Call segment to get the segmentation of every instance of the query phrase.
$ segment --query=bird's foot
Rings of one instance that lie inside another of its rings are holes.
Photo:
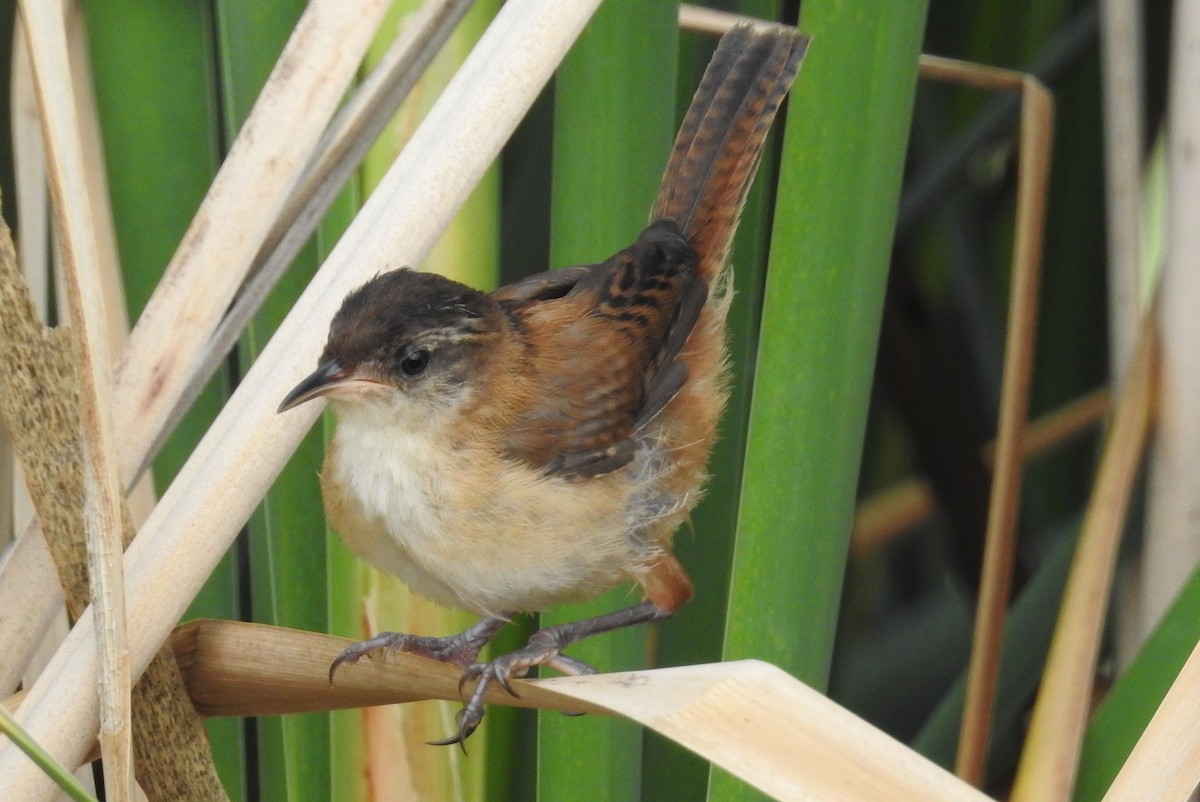
[[[456,718],[459,730],[448,738],[430,743],[436,745],[462,744],[477,728],[484,717],[484,698],[489,687],[494,682],[515,698],[520,696],[508,681],[512,678],[524,677],[534,666],[546,665],[564,674],[577,675],[597,673],[596,669],[584,662],[560,653],[559,632],[553,628],[534,633],[525,647],[484,663],[475,663],[466,667],[460,680],[460,692],[467,683],[474,680],[476,684],[470,696]]]
[[[331,685],[336,671],[343,663],[353,663],[378,651],[382,651],[384,659],[396,652],[413,654],[464,667],[472,666],[482,649],[508,621],[506,617],[485,618],[463,632],[451,636],[433,637],[391,632],[383,632],[370,639],[353,644],[345,649],[331,664],[329,674]]]

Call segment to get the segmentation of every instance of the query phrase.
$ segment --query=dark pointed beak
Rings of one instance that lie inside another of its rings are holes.
[[[349,373],[335,360],[330,360],[320,364],[316,370],[304,379],[288,393],[277,409],[277,413],[281,413],[323,394],[335,385],[348,377]]]

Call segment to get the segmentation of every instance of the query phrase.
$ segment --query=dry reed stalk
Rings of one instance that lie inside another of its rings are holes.
[[[736,25],[742,24],[757,25],[772,24],[762,19],[747,15],[723,11],[681,2],[679,9],[678,18],[681,29],[689,31],[717,35],[722,35]]]
[[[46,328],[38,317],[27,288],[16,267],[13,245],[6,227],[0,225],[0,328],[8,346],[0,366],[0,407],[26,472],[31,495],[47,537],[29,539],[41,543],[53,553],[57,574],[50,583],[63,588],[67,609],[78,618],[89,604],[88,550],[84,541],[85,511],[84,445],[81,439],[78,382],[68,330]],[[215,799],[225,796],[212,766],[203,732],[171,654],[159,653],[134,691],[133,720],[138,777],[161,796]],[[125,539],[132,539],[133,529],[122,521]]]
[[[1051,646],[1011,797],[1014,802],[1042,799],[1069,799],[1073,791],[1088,714],[1091,708],[1095,673],[1121,535],[1124,528],[1131,492],[1139,471],[1154,412],[1158,364],[1157,319],[1152,312],[1144,320],[1134,357],[1128,366],[1079,535],[1076,552],[1065,589]]]
[[[116,412],[127,424],[121,435],[129,444],[122,455],[121,475],[127,481],[140,471],[147,444],[161,431],[175,399],[201,359],[205,346],[241,284],[255,256],[316,151],[318,141],[350,81],[388,4],[383,0],[315,0],[303,14],[161,280],[131,334],[116,376]]]
[[[46,148],[51,197],[62,258],[79,391],[84,467],[84,516],[92,606],[99,654],[100,744],[106,767],[105,777],[106,797],[119,801],[130,800],[133,781],[131,718],[131,669],[127,642],[123,572],[122,491],[117,473],[113,438],[111,358],[99,252],[93,217],[70,70],[63,4],[23,0],[20,5],[31,57]]]
[[[340,667],[332,684],[328,673],[333,660],[353,641],[335,636],[261,624],[199,619],[177,627],[170,640],[187,680],[188,688],[197,709],[206,716],[266,716],[354,708],[435,699],[460,701],[460,667],[405,653],[373,657]],[[540,692],[538,684],[521,681],[513,683],[520,697],[515,699],[500,688],[489,688],[488,703],[557,709],[584,709],[577,706],[564,708],[560,697]],[[603,711],[595,706],[586,706],[587,712]]]
[[[1036,331],[1037,289],[1039,281],[1051,141],[1053,130],[1053,103],[1049,92],[1035,77],[1022,73],[973,65],[942,58],[922,56],[922,76],[952,81],[990,90],[1021,91],[1023,99],[1020,126],[1014,252],[995,462],[986,530],[983,567],[956,770],[959,776],[977,785],[981,784],[993,710],[1004,618],[1010,593],[1015,546],[1015,531],[1019,502],[1023,444],[1027,422],[1028,396]]]
[[[14,690],[21,681],[23,672],[40,639],[63,608],[64,598],[59,579],[45,541],[37,529],[34,536],[19,537],[3,555],[0,561],[0,575],[5,578],[0,594],[1,610],[20,610],[20,614],[0,616],[0,632],[7,651],[0,658],[0,694],[6,694]]]
[[[123,351],[127,343],[130,329],[124,282],[117,246],[99,118],[82,0],[69,0],[66,17],[70,69],[76,104],[84,173],[91,211],[105,308],[108,312],[107,327],[110,356],[114,357]],[[152,476],[147,471],[126,495],[126,504],[135,526],[141,526],[157,501]]]
[[[21,245],[18,256],[22,274],[27,277],[39,316],[44,322],[47,317],[51,256],[48,210],[49,206],[48,189],[45,172],[45,156],[29,54],[21,18],[16,16],[13,36],[11,119],[13,134],[13,151],[16,198],[3,198],[6,206],[16,209],[18,223],[17,240]]]
[[[47,588],[57,588],[57,579],[52,561],[41,538],[20,538],[36,516],[8,432],[0,432],[12,473],[4,476],[7,503],[1,509],[11,510],[12,537],[18,539],[0,561],[0,609],[22,609],[22,616],[0,616],[0,641],[7,646],[0,658],[0,694],[16,688],[42,638],[62,608],[62,592],[50,594],[51,601],[38,610],[28,610],[25,600],[44,596]],[[13,32],[11,119],[13,138],[15,197],[2,199],[7,206],[16,210],[18,225],[16,237],[23,244],[18,256],[21,275],[25,276],[40,320],[45,320],[48,303],[50,258],[48,196],[41,131],[29,57],[19,14]]]
[[[1104,101],[1102,105],[1104,122],[1107,266],[1110,372],[1115,387],[1120,384],[1133,353],[1139,318],[1142,314],[1140,254],[1141,191],[1144,138],[1142,129],[1143,103],[1142,35],[1139,3],[1129,0],[1101,0],[1100,5]]]
[[[14,529],[19,541],[0,566],[0,609],[22,609],[24,615],[0,617],[0,641],[7,646],[0,658],[0,692],[15,688],[48,626],[61,613],[63,598],[56,579],[54,566],[41,535],[23,481],[18,480],[12,500]],[[46,319],[51,247],[49,241],[48,194],[42,138],[27,48],[19,16],[14,41],[12,118],[16,186],[17,240],[21,245],[18,257],[42,320]],[[92,214],[108,318],[110,354],[120,353],[128,334],[127,317],[108,194],[82,11],[78,2],[72,2],[67,12],[68,47],[83,148],[84,171]],[[126,499],[135,525],[142,524],[155,502],[152,479],[147,474]]]
[[[1200,271],[1196,266],[1200,249],[1200,97],[1200,5],[1193,3],[1177,3],[1172,31],[1170,108],[1168,115],[1168,187],[1166,249],[1160,289],[1162,352],[1162,375],[1159,416],[1149,482],[1141,583],[1141,632],[1151,632],[1193,571],[1200,556],[1200,331],[1195,314],[1200,305]]]
[[[152,514],[127,555],[127,594],[135,675],[165,637],[320,410],[316,407],[276,417],[278,400],[306,373],[319,348],[328,322],[347,289],[394,264],[417,264],[506,140],[596,7],[597,0],[552,3],[513,0],[506,4],[445,93],[349,229]],[[20,715],[29,732],[66,764],[81,759],[95,725],[97,709],[84,689],[97,664],[91,632],[95,621],[86,613],[24,702]],[[0,773],[20,798],[45,798],[46,779],[11,750],[0,746]]]
[[[1142,280],[1149,262],[1143,255],[1144,230],[1143,169],[1145,158],[1145,134],[1143,128],[1143,36],[1140,4],[1132,0],[1102,0],[1099,4],[1105,162],[1104,176],[1106,216],[1109,372],[1113,385],[1120,384],[1133,350],[1137,324],[1145,296]],[[1143,632],[1139,609],[1137,581],[1140,570],[1140,556],[1133,556],[1117,569],[1115,612],[1115,659],[1118,670],[1123,672],[1149,632]]]

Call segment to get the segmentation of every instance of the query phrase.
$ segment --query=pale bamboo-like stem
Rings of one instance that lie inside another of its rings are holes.
[[[1100,0],[1103,109],[1105,161],[1107,267],[1110,371],[1115,386],[1120,383],[1132,354],[1138,321],[1141,315],[1140,282],[1140,239],[1141,189],[1144,139],[1142,128],[1143,113],[1141,4],[1135,0]]]
[[[1099,3],[1104,133],[1107,267],[1109,371],[1113,385],[1119,385],[1131,355],[1136,326],[1141,312],[1141,281],[1143,270],[1142,232],[1144,205],[1142,197],[1144,150],[1143,112],[1142,3],[1137,0],[1103,0]],[[1140,613],[1138,580],[1140,557],[1133,557],[1121,570],[1115,585],[1114,626],[1115,656],[1118,672],[1125,669],[1150,631],[1143,631]]]
[[[776,24],[771,22],[747,15],[723,11],[685,3],[680,3],[678,19],[681,29],[694,32],[718,35],[722,35],[736,25],[743,24],[757,25]]]
[[[3,479],[11,490],[11,520],[16,541],[0,560],[0,610],[22,609],[20,616],[0,616],[0,642],[6,646],[0,654],[0,693],[10,692],[19,683],[32,655],[63,603],[55,569],[42,538],[24,534],[36,519],[33,506],[17,465],[11,477]],[[19,14],[14,22],[11,119],[12,123],[16,197],[3,199],[5,206],[15,205],[18,220],[17,237],[21,245],[18,255],[21,271],[29,285],[33,301],[42,320],[46,318],[49,283],[49,233],[47,184],[45,179],[44,152],[27,46]],[[28,609],[26,601],[37,599],[36,609]],[[15,460],[15,454],[7,451],[5,460]]]
[[[128,338],[129,328],[123,278],[121,274],[104,160],[104,156],[90,64],[84,15],[80,0],[65,0],[65,19],[71,87],[75,102],[78,141],[83,182],[86,187],[86,199],[91,211],[92,227],[100,286],[107,316],[105,327],[110,356],[120,354]]]
[[[12,73],[11,121],[13,132],[13,151],[16,198],[3,198],[6,207],[15,204],[18,220],[16,230],[21,271],[28,281],[34,303],[42,320],[47,320],[50,257],[48,208],[49,203],[45,172],[45,157],[28,49],[23,30],[24,23],[18,15],[14,21]],[[31,503],[27,509],[32,516]]]
[[[22,184],[28,185],[28,176],[32,173],[41,175],[41,140],[38,136],[37,117],[29,72],[29,58],[26,54],[24,32],[18,21],[13,27],[10,96],[8,119],[12,128],[13,172],[17,187],[17,198],[4,198],[4,203],[9,209],[16,203],[18,224],[27,220],[20,208],[22,201]],[[25,515],[33,515],[28,497],[22,498],[25,488],[11,438],[0,426],[0,555],[25,527]],[[28,148],[31,143],[38,148],[31,159]],[[0,680],[0,693],[5,693],[5,683]],[[46,208],[43,188],[41,209]],[[0,661],[0,677],[5,673]],[[25,200],[29,199],[29,193],[25,192]],[[38,305],[38,313],[42,313],[42,307]],[[41,304],[41,299],[37,299],[34,304]],[[23,274],[26,265],[22,264]]]
[[[9,577],[0,589],[0,601],[4,610],[21,610],[21,615],[0,615],[0,630],[3,634],[4,653],[0,655],[0,694],[8,694],[20,683],[25,666],[40,640],[64,605],[64,599],[59,578],[43,537],[38,529],[31,527],[34,535],[20,537],[0,557],[0,576]]]
[[[598,0],[547,3],[536,0],[510,0],[502,10],[259,358],[163,498],[127,553],[127,595],[135,675],[140,672],[195,594],[320,410],[318,405],[276,416],[278,402],[309,370],[323,343],[328,323],[347,290],[394,264],[417,264],[515,128],[597,6]],[[66,764],[81,759],[95,730],[96,706],[83,687],[96,666],[91,611],[84,615],[21,707],[20,719],[35,738]],[[16,799],[43,799],[49,791],[44,777],[20,755],[0,743],[0,774]]]
[[[1021,453],[1025,431],[1036,324],[1037,301],[1054,108],[1048,90],[1032,76],[990,70],[965,72],[951,60],[937,59],[934,65],[938,75],[959,74],[978,86],[1019,88],[1022,93],[1022,106],[1014,252],[997,444],[986,535],[982,578],[968,675],[967,692],[956,769],[959,776],[976,785],[982,782],[993,711],[1004,618],[1010,592],[1016,539],[1015,531],[1020,495]]]
[[[85,172],[80,130],[69,64],[64,7],[61,2],[20,2],[32,64],[47,157],[49,184],[60,247],[78,371],[84,479],[84,519],[96,644],[99,654],[100,745],[105,764],[105,797],[122,802],[132,799],[131,670],[126,628],[122,510],[123,496],[116,467],[112,428],[112,378],[108,326],[97,238]]]
[[[1065,589],[1047,662],[1011,796],[1013,802],[1069,799],[1073,792],[1088,713],[1091,706],[1095,672],[1119,545],[1127,514],[1130,495],[1140,467],[1153,418],[1158,364],[1157,319],[1152,313],[1144,320],[1133,361],[1128,366],[1081,528],[1076,552]]]
[[[86,22],[81,0],[68,0],[66,23],[71,74],[76,101],[83,159],[83,168],[92,214],[104,301],[108,315],[107,330],[111,357],[120,354],[128,341],[130,325],[111,204],[87,35]],[[135,526],[141,526],[157,501],[151,473],[143,473],[139,481],[126,495],[126,502],[130,516]],[[120,444],[115,444],[119,454],[122,449]]]
[[[21,245],[18,255],[21,272],[27,278],[35,306],[42,320],[46,319],[48,293],[49,243],[48,201],[44,164],[44,155],[28,51],[24,37],[21,20],[18,14],[14,20],[10,107],[15,187],[15,197],[2,199],[6,208],[15,208],[17,216],[17,237]],[[0,431],[0,458],[5,462],[0,468],[0,509],[8,518],[4,526],[12,525],[12,537],[17,539],[35,517],[32,503],[7,433]],[[0,690],[5,690],[19,678],[25,659],[0,658]],[[29,656],[35,645],[38,633],[24,630],[31,636],[20,655]],[[6,546],[6,534],[0,530],[0,543]],[[2,604],[6,599],[0,599],[0,609],[16,609]],[[24,596],[13,595],[11,602],[15,603]],[[45,575],[45,571],[29,571]],[[0,642],[10,642],[0,637]]]
[[[1150,632],[1168,608],[1200,559],[1200,430],[1200,326],[1195,315],[1200,307],[1200,270],[1196,267],[1200,248],[1200,100],[1200,4],[1177,3],[1173,31],[1170,107],[1168,117],[1168,186],[1166,255],[1161,280],[1162,376],[1159,419],[1149,483],[1147,523],[1142,564],[1141,630]]]
[[[116,367],[115,405],[119,470],[123,484],[127,489],[196,364],[271,225],[311,155],[325,125],[358,65],[387,3],[382,0],[315,0],[306,11],[167,270],[148,307],[150,314],[138,339],[129,343]],[[20,548],[0,568],[0,606],[13,602],[17,576],[45,572],[45,549]],[[55,583],[18,599],[30,619],[46,620],[52,610]],[[0,616],[0,639],[18,655],[28,655],[34,642],[12,638],[28,632],[13,616]],[[41,537],[35,525],[20,535],[20,539]]]

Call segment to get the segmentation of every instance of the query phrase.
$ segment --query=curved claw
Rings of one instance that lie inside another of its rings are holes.
[[[503,666],[493,664],[490,673],[500,687],[504,689],[507,693],[515,698],[520,698],[520,694],[509,684],[510,673],[508,668]]]
[[[355,663],[361,658],[381,649],[386,657],[396,651],[408,651],[412,645],[413,637],[405,634],[390,632],[383,632],[370,639],[351,644],[331,663],[329,671],[329,680],[332,685],[337,668],[346,663]]]
[[[464,755],[467,754],[465,743],[466,739],[477,729],[483,718],[483,710],[481,701],[474,696],[455,717],[459,727],[458,732],[442,740],[426,742],[432,746],[446,746],[458,744]]]
[[[461,731],[451,736],[443,739],[430,741],[426,741],[426,744],[432,746],[448,746],[458,744],[464,755],[468,753],[465,747],[465,740],[466,736]]]
[[[395,633],[383,633],[368,640],[355,643],[349,646],[331,662],[329,673],[329,683],[333,684],[335,673],[340,666],[346,663],[355,663],[361,658],[380,648],[386,649],[388,654],[392,651],[398,640],[404,637]]]
[[[484,699],[488,687],[494,681],[513,697],[521,698],[509,680],[520,677],[536,665],[547,665],[564,673],[576,675],[596,673],[596,669],[584,662],[562,654],[561,650],[585,637],[625,626],[663,618],[670,614],[648,601],[635,607],[576,623],[547,628],[533,634],[523,648],[484,663],[473,662],[465,666],[459,680],[459,695],[463,695],[466,684],[474,679],[478,681],[459,715],[459,731],[451,737],[430,743],[434,745],[460,744],[473,733],[482,720],[484,713]]]
[[[460,677],[458,684],[458,692],[461,698],[464,694],[464,686],[471,680],[482,676],[484,666],[481,664],[472,664],[464,669]]]

